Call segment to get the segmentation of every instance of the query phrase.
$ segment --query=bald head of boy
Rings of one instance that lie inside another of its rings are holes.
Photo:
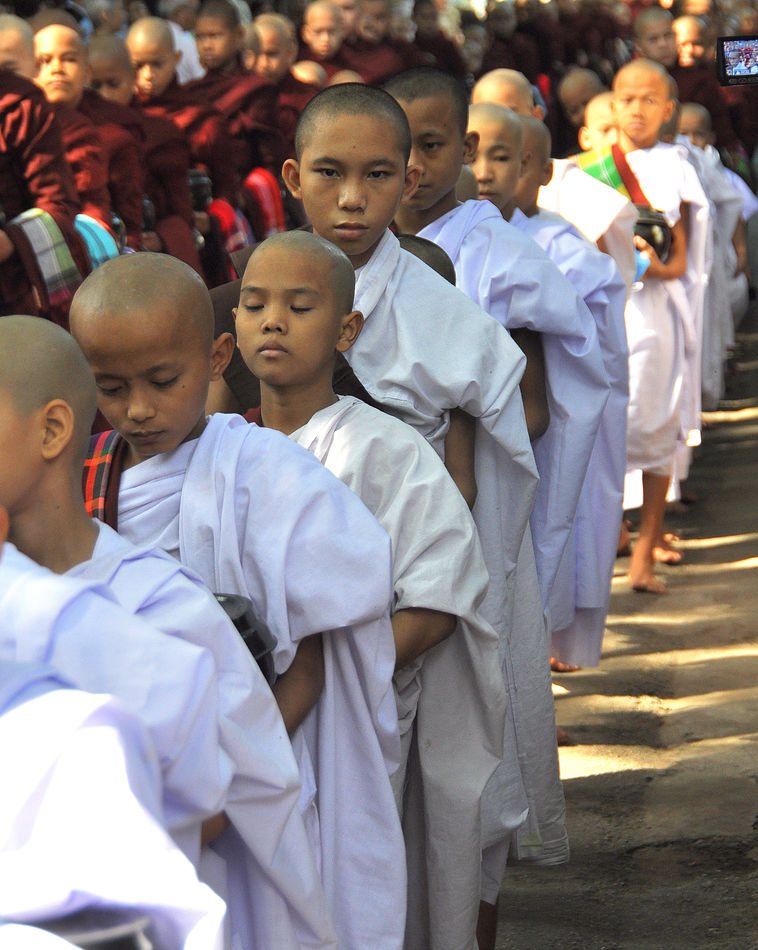
[[[523,137],[523,153],[524,161],[523,170],[516,187],[515,204],[527,217],[533,217],[538,211],[537,202],[540,188],[550,182],[553,172],[553,165],[551,157],[551,135],[546,125],[534,117],[521,117]]]
[[[515,206],[514,198],[518,181],[522,171],[523,153],[523,137],[521,117],[512,110],[493,103],[481,103],[470,107],[468,129],[477,135],[478,141],[472,167],[477,181],[479,199],[492,201],[506,220],[510,220]]]
[[[25,513],[34,518],[35,511],[51,490],[50,479],[65,482],[51,487],[78,496],[81,503],[81,470],[87,451],[90,432],[96,409],[95,383],[83,354],[69,334],[50,321],[28,316],[8,316],[0,320],[0,504],[7,509],[12,520]]]
[[[587,104],[584,115],[584,123],[579,130],[578,137],[579,145],[583,151],[595,150],[600,151],[607,148],[617,141],[617,128],[612,104],[613,96],[612,92],[605,91],[593,97]]]
[[[34,40],[37,69],[35,81],[50,102],[67,105],[76,108],[81,100],[85,87],[89,80],[89,68],[87,50],[81,37],[77,31],[67,26],[52,24],[36,32]]]
[[[36,71],[33,30],[28,22],[12,14],[0,14],[0,68],[7,69],[17,74],[30,79],[34,77]]]
[[[677,61],[677,53],[676,38],[673,28],[673,19],[671,14],[668,10],[656,5],[647,8],[640,12],[634,22],[634,36],[636,52],[641,56],[659,63],[668,69],[675,65]]]
[[[262,407],[266,406],[266,386],[277,391],[294,393],[307,418],[316,410],[334,401],[332,382],[335,353],[347,350],[358,336],[363,322],[361,314],[353,310],[355,282],[354,269],[346,255],[330,242],[304,231],[291,231],[274,235],[258,245],[248,261],[241,283],[239,306],[234,310],[239,348],[248,367],[261,381]]]
[[[531,85],[526,77],[521,73],[515,70],[502,68],[493,70],[485,74],[474,86],[471,99],[472,104],[487,103],[495,103],[506,107],[521,115],[535,115],[542,118],[542,109],[535,104],[534,95]]]
[[[557,93],[559,99],[569,121],[575,128],[579,128],[582,124],[587,103],[595,96],[605,90],[605,86],[594,71],[587,69],[580,68],[569,71],[559,83]]]
[[[140,94],[147,99],[161,96],[172,82],[181,54],[175,48],[173,35],[167,21],[156,17],[147,17],[134,22],[127,35],[126,45],[135,73],[136,86]]]
[[[672,80],[665,68],[655,61],[644,59],[637,59],[625,65],[616,73],[613,83],[613,111],[618,130],[618,144],[624,152],[640,148],[651,148],[658,140],[661,128],[673,115],[675,103],[672,97]]]
[[[144,252],[115,258],[95,270],[79,288],[72,302],[70,314],[71,332],[79,343],[95,376],[100,410],[131,446],[126,464],[134,464],[154,455],[174,450],[181,444],[200,435],[205,427],[205,405],[210,381],[218,379],[230,360],[234,344],[230,333],[214,339],[214,319],[212,303],[204,283],[194,270],[174,257]]]
[[[91,74],[90,86],[104,98],[122,105],[127,105],[131,102],[134,90],[135,74],[124,40],[113,34],[100,34],[91,38],[88,48]]]
[[[712,144],[714,139],[710,114],[705,107],[697,103],[683,103],[680,108],[678,119],[678,133],[687,136],[692,144],[701,149],[705,149],[707,145]]]

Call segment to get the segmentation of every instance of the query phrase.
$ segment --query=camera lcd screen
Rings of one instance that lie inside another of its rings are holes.
[[[741,36],[718,37],[716,48],[716,59],[719,82],[723,85],[733,85],[758,83],[758,35],[743,35]]]

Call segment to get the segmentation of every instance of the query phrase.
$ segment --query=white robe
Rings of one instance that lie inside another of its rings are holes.
[[[657,474],[672,474],[678,441],[683,445],[699,433],[700,397],[700,355],[703,297],[706,280],[705,258],[708,227],[707,201],[693,168],[681,147],[659,143],[651,149],[637,149],[625,156],[652,206],[662,212],[671,227],[678,221],[682,203],[690,204],[688,236],[687,271],[682,279],[650,279],[635,286],[626,307],[626,321],[630,360],[630,394],[627,418],[627,471],[638,469]]]
[[[550,605],[553,653],[560,661],[595,667],[599,661],[621,522],[626,450],[625,428],[628,397],[628,356],[624,318],[626,288],[613,259],[600,251],[564,218],[552,212],[540,211],[529,219],[517,209],[510,222],[528,234],[542,247],[580,294],[594,317],[611,390],[603,415],[578,504],[573,536],[561,562]]]
[[[3,763],[2,806],[0,810],[0,916],[7,921],[36,923],[93,908],[127,909],[142,912],[152,920],[151,935],[166,950],[221,950],[224,903],[197,879],[193,867],[168,836],[162,825],[160,764],[142,722],[111,697],[71,689],[65,679],[44,665],[0,661],[0,754]],[[0,929],[0,946],[15,948],[28,945],[19,941],[25,935]],[[21,639],[26,634],[24,609],[14,614],[22,626],[13,632]],[[44,932],[36,932],[40,947],[46,946]],[[80,628],[81,643],[90,631]]]
[[[365,316],[363,331],[345,356],[371,396],[422,434],[442,458],[450,410],[459,406],[476,420],[476,478],[479,493],[473,512],[491,582],[481,612],[498,633],[509,704],[510,740],[506,737],[504,762],[490,782],[513,793],[507,803],[503,794],[484,833],[490,843],[513,835],[523,823],[529,808],[526,786],[533,802],[532,817],[553,812],[552,802],[563,799],[558,774],[553,702],[550,686],[546,639],[539,608],[537,621],[515,631],[512,622],[516,571],[534,495],[536,473],[518,387],[525,359],[506,331],[469,299],[414,256],[402,250],[396,238],[387,231],[368,263],[357,271],[355,305]],[[566,838],[562,822],[556,836]]]
[[[239,416],[213,415],[200,438],[185,446],[179,471],[172,454],[157,456],[123,472],[119,496],[119,530],[134,543],[151,544],[176,532],[180,561],[198,573],[212,591],[247,595],[278,640],[274,662],[279,675],[289,667],[300,639],[323,632],[325,684],[321,697],[292,739],[306,793],[302,802],[319,856],[322,879],[341,948],[400,948],[405,922],[405,865],[402,832],[389,778],[399,762],[398,724],[392,684],[395,655],[389,612],[392,596],[390,540],[362,503],[311,456],[279,433],[249,425]]]
[[[497,209],[488,201],[467,201],[428,225],[418,234],[439,244],[448,254],[455,265],[458,288],[507,329],[527,328],[540,333],[544,356],[547,397],[550,414],[549,429],[532,445],[540,479],[530,523],[543,604],[548,609],[553,582],[572,528],[578,500],[609,389],[594,320],[580,296],[535,242],[503,219]]]
[[[233,774],[223,807],[232,827],[202,852],[199,868],[201,877],[229,902],[230,946],[264,947],[275,941],[278,947],[316,944],[319,938],[328,946],[334,937],[309,839],[297,807],[300,790],[299,772],[276,702],[255,661],[223,609],[195,576],[157,548],[138,548],[99,521],[99,535],[91,558],[70,570],[67,574],[107,585],[122,606],[164,633],[209,649],[216,663],[221,749],[233,764]]]
[[[635,280],[636,260],[633,238],[637,215],[636,208],[624,195],[582,171],[572,159],[554,159],[551,182],[539,189],[538,204],[541,209],[556,212],[576,226],[591,242],[596,243],[602,238],[607,251],[615,260],[629,293]]]
[[[473,946],[480,896],[481,840],[480,802],[483,789],[502,756],[506,698],[498,666],[498,636],[477,611],[487,589],[488,577],[474,523],[464,501],[440,459],[422,437],[408,425],[351,397],[342,397],[336,403],[316,413],[307,424],[289,436],[310,451],[361,498],[393,540],[394,611],[423,607],[452,614],[460,619],[453,635],[398,672],[395,678],[406,755],[414,742],[407,773],[403,766],[396,774],[405,775],[404,822],[409,874],[409,906],[405,948],[448,950]]]

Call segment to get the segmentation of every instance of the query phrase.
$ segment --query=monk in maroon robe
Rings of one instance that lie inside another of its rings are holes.
[[[342,13],[339,6],[329,0],[314,0],[305,7],[301,35],[302,41],[298,56],[299,60],[310,60],[322,66],[329,80],[338,73],[350,68],[343,52],[343,44],[345,40],[345,31]]]
[[[4,230],[10,221],[23,212],[35,207],[47,212],[58,226],[83,278],[90,270],[89,260],[82,242],[74,227],[74,219],[79,210],[73,178],[65,162],[59,127],[43,93],[30,80],[0,68],[0,231],[0,314],[26,313],[47,316],[65,324],[65,312],[43,313],[27,269],[17,247]]]
[[[93,218],[110,231],[112,226],[110,193],[108,187],[108,166],[102,141],[94,124],[78,111],[62,103],[58,103],[53,106],[62,137],[66,160],[73,174],[81,212]]]
[[[362,0],[359,10],[357,27],[358,35],[357,39],[343,45],[343,55],[348,64],[347,68],[358,73],[368,85],[379,85],[394,75],[408,68],[423,65],[421,54],[409,43],[389,38],[392,10],[389,0]]]
[[[416,26],[416,32],[413,45],[421,54],[424,65],[440,69],[461,79],[465,79],[468,70],[458,47],[453,41],[443,34],[439,27],[437,8],[433,0],[416,0],[413,10],[413,20]]]

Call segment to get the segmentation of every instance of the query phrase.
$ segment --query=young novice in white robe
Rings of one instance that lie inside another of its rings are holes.
[[[137,548],[106,526],[89,519],[81,494],[81,471],[96,406],[95,382],[83,355],[71,336],[51,323],[28,317],[7,317],[0,325],[0,340],[5,358],[0,357],[0,394],[6,414],[27,437],[21,446],[5,444],[0,467],[0,503],[7,506],[11,520],[11,538],[21,551],[52,570],[106,585],[121,605],[159,631],[208,649],[214,658],[218,696],[218,770],[227,777],[222,816],[202,827],[203,844],[215,837],[214,851],[201,848],[201,823],[171,831],[180,836],[183,849],[218,893],[230,899],[230,928],[235,940],[247,938],[251,946],[272,936],[285,940],[283,919],[312,918],[329,933],[331,929],[307,832],[296,808],[301,788],[290,742],[269,687],[225,612],[198,580],[162,551]],[[13,478],[20,465],[25,477]]]
[[[482,792],[501,756],[506,697],[498,670],[498,636],[477,612],[489,582],[474,523],[462,497],[437,454],[412,427],[351,397],[336,397],[331,387],[335,351],[346,352],[360,332],[363,316],[353,311],[354,271],[341,250],[312,234],[292,232],[267,239],[253,254],[244,274],[236,317],[237,340],[244,359],[261,383],[261,408],[255,411],[263,425],[281,430],[309,450],[362,499],[391,536],[393,552],[393,617],[397,654],[395,685],[403,742],[403,757],[394,784],[404,822],[409,876],[408,940],[415,946],[425,935],[424,920],[448,915],[445,935],[436,934],[432,946],[470,946],[479,910],[481,834],[480,803]]]
[[[224,905],[220,898],[198,881],[194,869],[163,828],[160,764],[142,722],[111,696],[78,690],[47,665],[0,661],[0,750],[4,767],[3,808],[0,812],[0,915],[5,922],[43,923],[86,910],[128,911],[151,919],[148,935],[167,950],[221,950]],[[0,928],[0,945],[11,949],[26,946]],[[15,634],[21,639],[31,632],[23,628]]]
[[[551,175],[550,136],[546,126],[537,118],[517,116],[497,105],[479,105],[471,108],[468,127],[480,135],[473,168],[481,187],[488,189],[491,200],[512,225],[534,238],[580,294],[594,318],[611,389],[580,496],[573,533],[563,555],[549,605],[551,625],[553,668],[598,665],[621,519],[625,466],[625,425],[628,394],[628,358],[624,323],[625,285],[611,256],[602,253],[563,217],[537,208],[538,191]],[[511,161],[501,160],[506,153]]]
[[[364,329],[345,356],[371,396],[422,434],[448,464],[450,412],[460,408],[474,419],[476,500],[473,511],[491,581],[481,612],[500,635],[501,661],[508,668],[509,712],[507,723],[508,781],[512,794],[507,806],[501,801],[491,820],[510,835],[523,825],[530,808],[522,771],[540,784],[549,805],[543,837],[531,835],[530,848],[566,850],[563,797],[558,776],[553,705],[546,642],[534,643],[532,627],[524,640],[509,641],[517,563],[522,544],[532,547],[524,533],[534,493],[535,471],[518,384],[522,374],[523,358],[506,331],[459,291],[401,247],[388,228],[404,196],[415,189],[419,171],[408,164],[411,145],[407,119],[395,100],[380,90],[358,85],[340,85],[323,90],[302,112],[296,135],[297,159],[284,162],[283,175],[291,194],[302,201],[315,232],[344,250],[356,270],[356,307],[364,314]],[[430,924],[433,934],[443,941],[448,921],[443,907]],[[543,616],[535,577],[536,616]],[[517,732],[523,746],[517,749]]]
[[[687,374],[687,360],[693,368],[693,353],[699,353],[697,332],[701,314],[707,210],[704,196],[693,168],[680,147],[658,143],[659,130],[673,113],[668,74],[658,64],[645,60],[636,60],[620,69],[614,80],[613,107],[618,129],[618,148],[653,208],[662,211],[672,232],[671,250],[664,264],[643,237],[635,237],[636,246],[651,263],[628,300],[625,317],[630,358],[630,396],[627,417],[627,471],[641,470],[643,489],[640,535],[632,553],[628,579],[635,590],[662,594],[667,589],[654,574],[654,550],[660,536],[669,481],[673,472],[678,443],[683,444],[691,428],[699,427],[699,384],[691,379],[699,364]]]
[[[247,596],[277,639],[274,694],[293,742],[303,784],[300,808],[307,822],[340,945],[395,948],[401,944],[405,915],[404,845],[389,778],[399,762],[399,738],[392,684],[395,654],[389,615],[392,594],[390,540],[359,500],[304,451],[279,434],[250,426],[239,416],[204,416],[209,382],[223,371],[234,343],[228,333],[213,341],[213,311],[207,291],[192,270],[175,260],[143,253],[109,262],[116,267],[96,270],[72,305],[72,329],[95,373],[101,410],[123,438],[126,466],[117,491],[119,531],[135,543],[159,545],[195,571],[213,591]],[[140,288],[130,295],[120,288]]]

